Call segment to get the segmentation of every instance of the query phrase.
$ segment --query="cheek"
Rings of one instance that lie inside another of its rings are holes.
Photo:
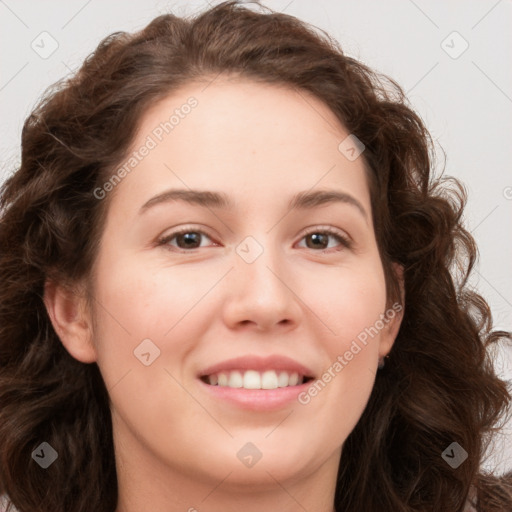
[[[97,348],[97,362],[117,415],[128,425],[138,425],[137,429],[143,432],[146,427],[140,420],[151,422],[152,428],[165,426],[170,429],[179,428],[179,420],[171,412],[185,409],[191,422],[197,416],[198,425],[204,420],[204,412],[191,401],[188,395],[178,383],[184,381],[185,362],[200,338],[198,332],[207,328],[201,299],[212,286],[207,279],[203,282],[179,266],[156,272],[142,265],[120,261],[116,267],[104,265],[98,272],[95,343]]]
[[[360,268],[338,269],[330,275],[317,275],[314,286],[309,287],[307,304],[322,322],[322,349],[325,355],[325,364],[322,373],[299,399],[301,404],[315,411],[311,416],[314,427],[318,429],[325,428],[332,432],[332,442],[341,444],[355,426],[365,408],[373,387],[375,375],[375,363],[377,356],[382,325],[381,317],[385,312],[386,297],[384,276],[381,265],[368,265]]]
[[[99,365],[105,379],[113,382],[131,368],[138,370],[141,365],[136,359],[138,352],[150,353],[150,361],[157,353],[156,366],[172,364],[175,370],[200,338],[200,333],[208,328],[207,308],[211,308],[211,287],[225,271],[213,266],[200,274],[193,265],[181,265],[143,264],[138,258],[112,258],[98,262],[96,283],[95,310],[96,323],[95,338]]]
[[[349,349],[350,342],[357,337],[364,338],[364,333],[375,324],[385,311],[386,297],[384,274],[381,265],[375,262],[375,265],[363,265],[359,267],[343,268],[334,268],[327,272],[317,272],[312,280],[305,275],[301,288],[301,295],[308,307],[321,323],[331,355]]]
[[[162,338],[184,318],[190,314],[194,314],[193,310],[212,286],[212,281],[204,272],[200,274],[190,266],[178,265],[165,267],[154,263],[146,264],[142,261],[127,259],[114,267],[103,264],[98,273],[98,299],[104,307],[99,313],[104,317],[106,324],[116,328],[113,323],[136,336],[146,336],[150,333]]]

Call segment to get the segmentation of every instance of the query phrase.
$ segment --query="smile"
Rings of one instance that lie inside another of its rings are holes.
[[[291,372],[279,370],[267,370],[262,372],[255,370],[233,370],[223,372],[215,373],[202,377],[201,380],[209,385],[214,386],[233,388],[242,388],[250,390],[259,389],[265,389],[269,390],[274,389],[300,385],[312,379],[297,372]]]

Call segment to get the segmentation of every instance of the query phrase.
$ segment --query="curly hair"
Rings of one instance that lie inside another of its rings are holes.
[[[312,93],[330,108],[342,125],[364,143],[375,232],[385,274],[389,305],[400,297],[400,286],[391,268],[394,261],[404,267],[405,311],[402,325],[384,368],[379,372],[364,413],[342,447],[335,497],[336,510],[347,512],[415,511],[462,512],[473,489],[481,512],[512,510],[512,474],[502,478],[480,472],[492,436],[512,399],[506,384],[495,375],[489,345],[512,336],[508,332],[492,330],[490,306],[466,283],[477,258],[476,243],[461,221],[467,197],[464,186],[454,178],[435,176],[433,141],[419,116],[411,109],[400,85],[345,54],[335,40],[321,30],[284,13],[254,11],[236,1],[227,1],[187,19],[165,13],[136,33],[116,32],[105,38],[74,75],[51,86],[23,125],[21,165],[2,185],[0,201],[0,490],[20,512],[114,512],[118,496],[109,396],[96,363],[80,363],[66,351],[53,328],[43,301],[45,283],[50,279],[69,287],[90,276],[112,194],[99,201],[94,193],[125,158],[143,113],[152,105],[187,84],[223,73],[242,76],[261,83],[281,84]],[[57,451],[61,462],[43,471],[30,457],[43,438]],[[454,441],[464,448],[469,457],[455,470],[440,455]]]

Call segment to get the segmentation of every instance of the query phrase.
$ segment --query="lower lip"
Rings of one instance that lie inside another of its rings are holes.
[[[262,389],[250,390],[242,388],[233,388],[222,386],[215,386],[209,385],[199,379],[200,385],[212,396],[216,399],[232,404],[241,409],[257,411],[270,411],[280,409],[297,400],[298,395],[303,392],[310,386],[311,382],[307,382],[300,385],[286,387],[266,390]]]

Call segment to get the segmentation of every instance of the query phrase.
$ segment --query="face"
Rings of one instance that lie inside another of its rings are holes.
[[[267,471],[280,481],[308,476],[323,467],[335,475],[343,443],[361,416],[373,387],[379,357],[391,350],[399,313],[386,311],[385,279],[372,224],[370,196],[362,158],[338,149],[348,134],[325,104],[304,92],[238,79],[219,78],[205,88],[205,83],[189,85],[146,111],[131,149],[139,155],[104,190],[112,196],[94,272],[94,330],[90,359],[97,361],[110,395],[115,442],[121,461],[136,458],[140,466],[216,483],[232,471],[229,481],[254,485],[269,479]]]

